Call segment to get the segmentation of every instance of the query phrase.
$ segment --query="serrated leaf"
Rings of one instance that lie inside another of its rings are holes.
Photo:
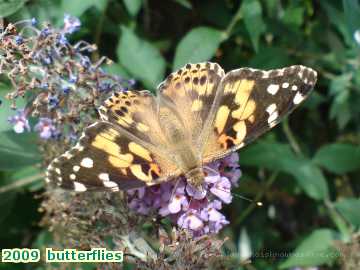
[[[132,16],[136,16],[138,13],[143,3],[143,0],[123,0],[124,4],[125,4],[126,8],[130,14]]]
[[[6,17],[13,14],[19,10],[24,6],[25,2],[25,0],[1,0],[0,3],[0,17]]]
[[[129,73],[135,78],[142,81],[146,87],[154,89],[163,79],[166,65],[166,63],[164,59],[158,50],[150,43],[138,37],[133,31],[123,25],[121,28],[122,33],[120,41],[117,48],[117,55],[122,66],[126,68]]]
[[[206,27],[198,27],[193,29],[185,35],[179,43],[176,49],[174,61],[173,66],[174,71],[179,68],[188,63],[195,63],[209,60],[213,57],[220,44],[222,40],[222,33],[214,28]]]
[[[280,269],[286,269],[291,267],[312,266],[317,266],[331,261],[336,259],[336,251],[333,247],[333,241],[336,239],[335,234],[332,230],[328,229],[319,229],[312,232],[309,236],[305,238],[295,250],[290,257],[280,264]]]
[[[313,158],[314,162],[330,171],[334,173],[341,174],[360,169],[360,146],[356,146],[348,144],[342,144],[332,144],[323,146],[316,154]]]
[[[250,36],[251,41],[256,52],[258,49],[260,36],[264,33],[266,28],[265,24],[263,20],[262,11],[262,7],[260,1],[256,0],[246,0],[242,2],[241,11],[241,13],[244,19],[245,26]]]
[[[344,218],[355,227],[360,227],[360,199],[350,198],[346,199],[343,199],[335,203],[334,204],[334,205]]]
[[[17,169],[40,162],[41,158],[37,148],[37,141],[38,135],[35,133],[28,133],[16,134],[13,130],[9,131],[0,132],[0,170],[12,170]]]

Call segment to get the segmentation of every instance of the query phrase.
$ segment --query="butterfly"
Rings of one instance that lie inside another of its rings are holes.
[[[88,190],[106,190],[117,191],[158,184],[173,179],[182,175],[186,177],[188,183],[200,190],[204,179],[204,166],[243,147],[273,127],[307,97],[316,83],[317,73],[310,68],[299,65],[267,71],[249,68],[240,68],[227,73],[216,63],[205,62],[194,64],[188,64],[171,74],[158,86],[156,97],[146,90],[140,91],[131,90],[113,93],[98,110],[101,119],[85,129],[77,144],[71,149],[52,161],[48,167],[46,181],[55,183],[59,186],[80,192]]]

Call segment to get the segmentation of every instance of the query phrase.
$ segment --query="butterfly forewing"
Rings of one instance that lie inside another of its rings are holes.
[[[47,181],[56,183],[61,187],[73,189],[77,191],[94,190],[102,190],[106,189],[116,191],[120,189],[128,189],[138,187],[145,185],[151,185],[159,183],[179,174],[177,167],[157,153],[152,152],[138,142],[131,139],[118,131],[117,127],[107,122],[98,122],[85,129],[84,133],[76,146],[51,162],[47,171]]]
[[[209,134],[203,137],[208,138],[205,144],[203,155],[204,161],[207,162],[214,160],[240,148],[247,144],[277,124],[285,115],[291,111],[307,97],[316,82],[316,72],[309,68],[302,66],[292,66],[287,68],[265,71],[247,68],[243,68],[229,72],[223,79],[220,84],[208,121],[207,126]]]

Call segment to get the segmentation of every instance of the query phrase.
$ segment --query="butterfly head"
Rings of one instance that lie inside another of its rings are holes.
[[[186,178],[188,183],[193,187],[197,189],[198,191],[202,191],[203,187],[202,184],[203,184],[205,179],[205,175],[202,167],[197,167],[188,171],[185,175]]]

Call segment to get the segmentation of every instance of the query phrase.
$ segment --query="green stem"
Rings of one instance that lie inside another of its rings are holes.
[[[341,233],[344,238],[343,240],[350,240],[352,232],[352,231],[345,219],[342,216],[336,209],[331,201],[327,199],[325,199],[324,202],[324,204],[328,211],[330,217],[338,229]]]
[[[108,6],[109,1],[106,1],[105,5],[102,11],[99,21],[98,21],[95,33],[95,39],[94,37],[95,43],[98,47],[99,46],[102,33],[104,21],[105,21],[106,13]],[[94,50],[93,58],[94,60],[98,60],[100,56],[98,50],[96,50],[95,52]]]
[[[241,20],[242,16],[241,11],[241,5],[240,5],[237,11],[232,19],[226,29],[223,33],[223,40],[224,40],[228,39],[231,35],[231,33],[234,27],[239,20]]]
[[[8,185],[6,185],[0,188],[0,194],[3,193],[19,188],[35,182],[44,177],[44,175],[43,173],[39,173],[16,181]]]
[[[259,203],[264,195],[267,191],[272,185],[276,179],[279,173],[276,171],[275,173],[274,171],[266,181],[265,186],[260,192],[258,192],[255,198],[251,204],[244,210],[240,216],[236,221],[234,225],[237,226],[241,224],[245,219],[255,208],[259,206]]]
[[[293,133],[290,128],[288,120],[288,118],[287,118],[283,120],[282,124],[283,130],[293,150],[296,154],[296,155],[301,156],[303,155],[302,151],[299,144],[296,139]]]

